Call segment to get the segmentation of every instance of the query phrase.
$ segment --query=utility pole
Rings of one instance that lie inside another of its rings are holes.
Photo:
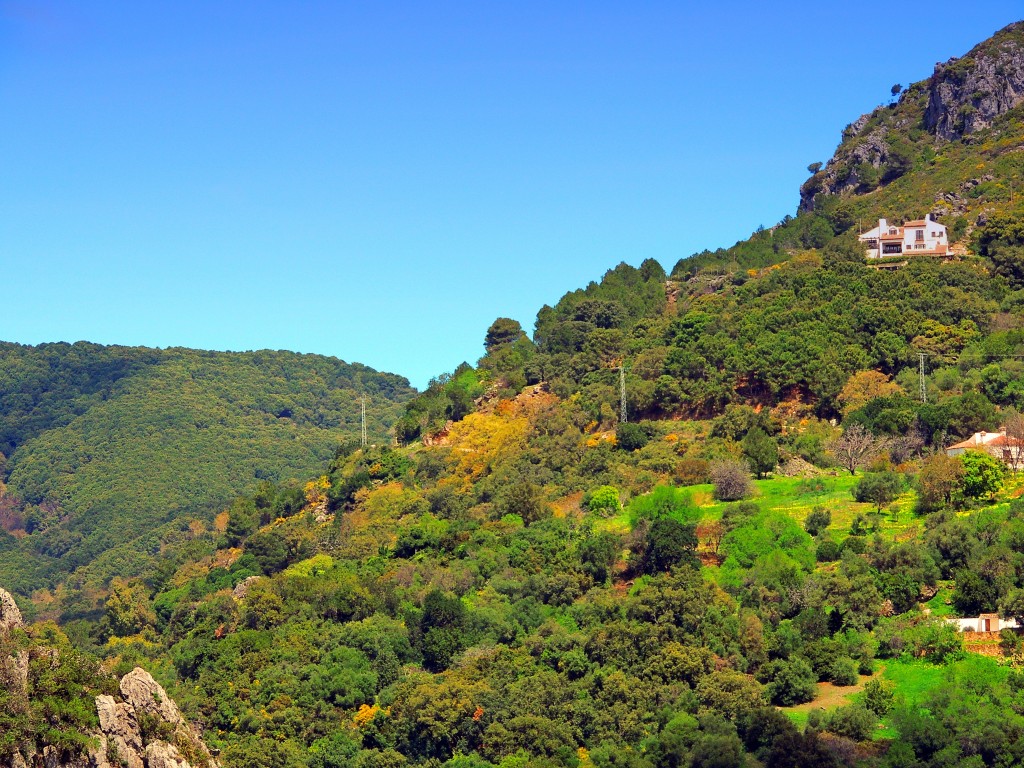
[[[919,371],[920,391],[920,395],[922,403],[927,403],[927,395],[925,375],[925,353],[919,353]]]
[[[366,412],[366,405],[365,394],[361,398],[361,445],[364,449],[367,444],[367,435]]]
[[[619,370],[620,386],[620,422],[623,423],[627,422],[626,389],[624,370],[624,366],[622,362],[620,362]]]

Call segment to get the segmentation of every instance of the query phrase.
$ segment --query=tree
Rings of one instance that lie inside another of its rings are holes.
[[[290,553],[288,543],[281,534],[273,530],[257,532],[249,538],[246,548],[247,552],[253,555],[261,568],[267,574],[272,574],[283,569],[289,562]]]
[[[527,337],[519,322],[511,318],[499,317],[489,327],[486,334],[484,344],[486,351],[490,353],[503,346]]]
[[[551,514],[551,508],[544,499],[542,489],[532,483],[524,481],[517,481],[502,491],[498,501],[498,507],[503,514],[518,515],[527,526]]]
[[[953,503],[954,495],[960,487],[964,476],[964,465],[958,457],[951,457],[943,453],[936,453],[923,462],[916,480],[918,494],[917,509],[921,512],[931,512]]]
[[[664,517],[653,520],[648,533],[644,559],[644,568],[647,573],[656,573],[668,570],[677,565],[689,565],[695,568],[699,568],[699,560],[696,555],[698,539],[695,532],[695,525],[682,523],[672,518]]]
[[[1015,473],[1024,466],[1024,415],[1013,409],[1009,409],[1003,421],[1007,440],[1006,448],[1009,468]]]
[[[628,422],[622,422],[617,425],[616,432],[616,445],[620,448],[627,451],[634,451],[644,447],[650,441],[650,435],[649,431],[639,424]]]
[[[896,499],[903,490],[903,478],[900,474],[893,472],[869,472],[864,475],[853,489],[855,499],[859,502],[869,502],[875,504],[878,511]]]
[[[890,92],[892,97],[898,96],[902,91],[902,84],[896,83],[891,87]]]
[[[747,432],[741,444],[742,453],[748,460],[752,469],[759,479],[764,477],[768,473],[775,469],[779,459],[778,444],[762,429],[755,427]]]
[[[1001,486],[1004,473],[1004,465],[999,461],[986,452],[980,451],[968,450],[960,457],[964,472],[961,482],[961,490],[965,497],[976,499],[986,497],[993,498]]]
[[[714,498],[721,501],[735,501],[748,497],[753,491],[748,467],[745,463],[733,460],[725,460],[712,464],[710,472],[712,482],[714,486]]]
[[[466,647],[465,629],[466,625],[466,608],[458,596],[448,595],[435,588],[424,597],[423,610],[419,625],[421,636],[420,644],[426,669],[436,672],[446,669],[454,657]]]
[[[815,698],[817,677],[810,665],[804,659],[794,658],[789,660],[777,660],[768,664],[759,672],[758,679],[766,684],[765,692],[772,703],[782,707],[811,701]]]
[[[808,172],[812,174],[812,175],[818,173],[821,169],[823,165],[821,162],[811,162],[807,167]]]
[[[858,371],[850,376],[837,398],[841,406],[844,417],[864,406],[873,399],[903,394],[903,390],[898,384],[891,382],[889,376],[873,370]]]
[[[968,569],[962,569],[956,573],[956,585],[951,597],[952,604],[962,615],[975,616],[982,612],[991,610],[996,607],[998,599],[997,591],[994,585],[980,575]]]
[[[853,424],[845,429],[840,437],[832,441],[829,445],[829,449],[844,468],[854,475],[858,469],[866,464],[879,453],[883,446],[882,442],[863,426],[859,424]]]
[[[1015,619],[1018,623],[1018,626],[1024,626],[1024,589],[1013,587],[1006,594],[999,602],[999,612],[1002,617]]]

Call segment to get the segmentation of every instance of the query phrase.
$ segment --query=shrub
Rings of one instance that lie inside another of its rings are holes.
[[[842,549],[841,545],[831,539],[822,539],[818,544],[816,552],[816,560],[819,562],[833,562],[840,559]]]
[[[877,722],[877,716],[863,704],[858,703],[835,709],[826,716],[824,726],[829,732],[858,741],[864,741],[869,739]]]
[[[732,460],[727,460],[713,463],[711,470],[711,479],[714,486],[714,498],[721,501],[735,501],[749,497],[753,490],[749,469],[744,462]]]
[[[872,679],[865,684],[863,702],[864,706],[880,718],[888,714],[894,706],[895,683],[891,681],[878,679]]]
[[[721,521],[727,532],[731,531],[745,525],[761,514],[761,509],[757,503],[753,502],[742,502],[737,504],[733,504],[727,507],[723,512]]]
[[[855,535],[851,535],[843,542],[842,549],[844,551],[850,551],[856,554],[863,554],[867,548],[867,542],[865,536]]]
[[[633,451],[638,450],[646,446],[650,439],[650,432],[639,424],[624,422],[618,425],[616,431],[616,443],[619,448],[628,451]]]
[[[684,486],[700,484],[707,482],[709,478],[709,464],[705,461],[701,459],[691,458],[683,458],[677,463],[673,472],[673,480],[679,485]]]
[[[781,706],[789,706],[813,700],[816,690],[817,677],[809,664],[804,659],[797,658],[789,660],[777,660],[765,666],[758,678],[766,683],[766,693],[772,703]]]
[[[584,501],[589,511],[604,515],[612,515],[619,511],[621,505],[619,499],[619,492],[615,487],[606,485],[599,487],[588,494]]]
[[[804,523],[805,530],[812,536],[816,536],[830,525],[832,517],[830,511],[820,506],[815,506],[806,519]]]
[[[832,683],[838,686],[848,686],[855,685],[859,680],[856,663],[849,656],[839,656],[833,660],[829,666],[829,678]]]

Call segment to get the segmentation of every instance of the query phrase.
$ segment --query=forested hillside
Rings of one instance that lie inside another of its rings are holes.
[[[1019,169],[1020,111],[1006,88],[991,100],[975,86],[989,70],[1016,84],[1021,26],[1014,25],[850,129],[834,160],[811,179],[799,215],[728,250],[685,258],[668,273],[654,261],[619,266],[539,312],[532,337],[514,320],[499,317],[483,334],[484,358],[442,376],[406,404],[394,424],[395,443],[340,447],[296,484],[283,472],[210,478],[210,488],[236,491],[215,519],[193,514],[145,531],[138,561],[121,562],[116,548],[61,586],[21,600],[26,613],[60,620],[51,639],[121,675],[138,664],[153,671],[228,767],[395,768],[742,768],[1008,766],[1024,764],[1024,634],[997,622],[1024,622],[1024,479],[1014,468],[1024,457],[1024,219],[1009,191]],[[174,364],[165,372],[136,361],[74,376],[74,408],[53,416],[12,420],[11,488],[25,497],[19,509],[44,517],[64,488],[104,496],[85,462],[106,443],[80,450],[71,435],[101,433],[165,392],[215,391],[218,412],[245,414],[255,423],[297,430],[316,411],[301,386],[285,405],[197,381]],[[871,269],[851,230],[858,216],[919,217],[928,211],[944,217],[964,248],[955,259],[912,258],[895,272]],[[189,436],[222,422],[165,404],[156,411],[188,426],[172,440],[195,462],[222,449]],[[944,453],[948,444],[1000,426],[1008,431],[1007,453]],[[23,558],[29,544],[77,534],[63,522],[8,543]],[[876,131],[907,155],[860,153],[861,138]],[[940,212],[935,190],[969,189],[962,210]],[[150,464],[154,489],[187,503],[188,495]],[[43,446],[68,472],[39,472],[34,445]],[[0,582],[30,573],[5,551]],[[164,426],[155,421],[144,435],[161,445]],[[0,737],[0,765],[13,748]],[[979,631],[959,632],[957,617]]]
[[[96,576],[101,580],[113,573],[136,572],[155,551],[148,537],[161,525],[186,518],[210,522],[220,507],[244,488],[254,488],[262,480],[283,481],[308,475],[330,458],[340,443],[359,436],[360,397],[367,396],[368,432],[376,440],[387,440],[399,406],[414,393],[405,379],[327,357],[280,352],[228,353],[101,346],[80,343],[38,346],[0,345],[0,456],[4,456],[0,489],[0,581],[22,593],[54,584],[65,575],[113,551],[117,554]]]

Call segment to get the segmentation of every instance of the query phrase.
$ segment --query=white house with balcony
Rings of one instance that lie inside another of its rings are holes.
[[[912,256],[947,256],[949,246],[946,227],[932,219],[931,214],[927,214],[924,219],[909,221],[900,226],[890,224],[884,219],[879,219],[878,226],[859,235],[858,240],[865,245],[867,259],[885,259]]]

